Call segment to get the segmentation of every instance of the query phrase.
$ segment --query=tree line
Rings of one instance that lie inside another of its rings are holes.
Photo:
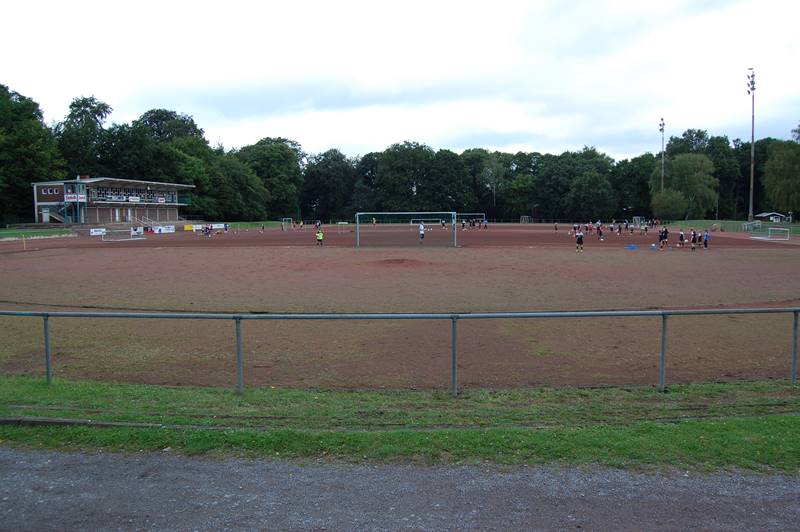
[[[669,219],[692,218],[746,218],[749,209],[750,143],[724,136],[709,136],[705,130],[691,129],[669,139],[663,155],[647,153],[619,162],[589,146],[557,155],[534,152],[507,153],[476,148],[457,153],[408,140],[358,157],[348,157],[335,148],[319,154],[308,154],[292,139],[267,137],[238,149],[211,146],[191,116],[166,109],[151,109],[129,124],[105,124],[113,108],[93,97],[74,98],[64,119],[51,127],[45,124],[38,103],[0,84],[0,223],[30,222],[33,218],[31,183],[87,175],[195,185],[186,214],[213,220],[240,221],[290,217],[298,219],[350,220],[357,211],[441,211],[482,212],[494,220],[517,220],[522,214],[538,219],[585,220],[652,216]],[[767,138],[755,141],[754,211],[770,209],[796,212],[800,207],[800,125],[792,132],[793,142]]]

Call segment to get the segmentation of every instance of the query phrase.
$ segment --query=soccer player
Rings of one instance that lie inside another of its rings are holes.
[[[576,241],[576,253],[579,252],[583,253],[584,239],[584,234],[580,229],[575,233]]]
[[[696,248],[696,246],[698,242],[698,234],[692,227],[691,232],[691,251],[694,252]]]
[[[685,236],[683,231],[680,227],[679,232],[677,247],[683,247],[685,242]]]
[[[324,233],[321,227],[317,229],[316,236],[316,244],[317,246],[321,246],[323,245],[324,237]]]
[[[710,235],[708,230],[707,229],[704,231],[703,238],[703,247],[704,249],[708,249],[709,239],[710,241]]]
[[[426,232],[425,226],[423,222],[420,222],[419,226],[419,230],[420,244],[422,244],[424,240],[425,234],[425,230]]]

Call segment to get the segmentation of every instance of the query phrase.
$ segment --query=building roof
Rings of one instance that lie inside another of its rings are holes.
[[[184,189],[196,188],[194,185],[160,182],[156,182],[139,180],[104,177],[93,177],[95,178],[60,180],[30,183],[33,185],[51,185],[71,183],[75,183],[96,184],[106,182],[113,184],[132,184]]]
[[[775,216],[786,217],[786,215],[776,212],[765,212],[754,215],[756,217],[768,217]]]

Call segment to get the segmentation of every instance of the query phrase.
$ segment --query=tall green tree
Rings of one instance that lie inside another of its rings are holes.
[[[569,217],[574,220],[610,220],[617,208],[617,200],[610,182],[607,178],[594,169],[589,169],[571,181],[569,190],[565,201]]]
[[[220,150],[216,154],[210,185],[213,192],[213,218],[220,220],[235,221],[257,221],[267,219],[266,205],[269,203],[270,197],[262,182],[249,167],[233,155],[224,153]],[[211,212],[206,216],[212,216]]]
[[[716,206],[717,196],[717,183],[713,175],[714,168],[711,159],[704,154],[690,153],[683,153],[670,158],[665,163],[665,187],[680,192],[687,203],[686,211],[684,216],[688,218],[705,218],[708,212],[713,212]],[[654,197],[656,192],[660,192],[661,175],[660,168],[656,167],[651,175],[650,187]]]
[[[375,181],[376,198],[380,209],[386,211],[421,211],[421,206],[422,189],[427,186],[434,153],[430,147],[414,142],[407,141],[402,143],[393,144],[382,153],[379,159]]]
[[[489,193],[489,189],[486,182],[486,175],[485,170],[486,166],[491,164],[492,157],[489,151],[481,148],[471,148],[463,151],[459,156],[466,175],[467,182],[470,189],[471,204],[467,206],[466,210],[470,212],[486,212],[488,203],[487,198]]]
[[[656,166],[660,167],[660,159],[649,153],[627,160],[618,161],[613,167],[609,180],[617,198],[617,206],[614,214],[620,219],[630,219],[634,216],[644,216],[649,217],[651,213],[651,193],[649,185],[650,177]]]
[[[269,202],[266,207],[268,216],[274,218],[289,217],[296,218],[300,217],[300,193],[302,189],[303,181],[302,167],[306,156],[297,142],[282,138],[268,138],[260,139],[256,144],[243,147],[235,154],[239,159],[251,168],[262,181],[270,196]]]
[[[34,218],[31,182],[59,179],[63,175],[65,164],[61,157],[51,130],[43,124],[43,116],[38,104],[31,99],[11,90],[6,85],[0,85],[0,223],[31,222]]]
[[[427,211],[448,211],[467,212],[467,207],[474,202],[463,164],[458,155],[450,150],[438,150],[430,162],[430,171],[425,186],[420,189],[420,209]]]
[[[699,129],[688,129],[679,137],[671,136],[665,149],[667,156],[673,157],[680,154],[693,153],[705,153],[709,143],[709,137],[707,131]]]
[[[665,188],[662,192],[659,187],[658,191],[654,192],[651,202],[651,209],[654,216],[660,219],[668,221],[683,218],[688,208],[688,203],[684,195],[679,191],[669,188]]]
[[[324,220],[347,220],[352,219],[352,213],[348,211],[348,205],[351,200],[358,175],[354,162],[335,149],[310,157],[305,169],[301,202],[303,215],[305,218]]]
[[[198,127],[191,116],[178,113],[174,111],[165,109],[152,109],[142,114],[141,117],[132,123],[133,126],[141,126],[147,129],[154,140],[164,142],[168,142],[183,137],[191,137],[200,139],[204,139],[204,133],[202,129]]]
[[[771,203],[772,207],[781,211],[795,213],[800,212],[800,143],[791,141],[776,141],[769,146],[769,156],[765,166],[764,183],[767,197]]]
[[[358,212],[373,212],[378,210],[378,203],[375,185],[379,161],[382,153],[376,152],[370,152],[358,159],[356,163],[356,180],[349,204],[345,211],[351,215],[349,219],[353,219],[354,214]]]
[[[102,175],[107,173],[106,169],[102,164],[100,159],[101,149],[105,134],[104,123],[112,111],[111,106],[91,96],[75,98],[70,104],[69,112],[63,121],[57,124],[55,128],[55,135],[60,150],[67,164],[67,171],[69,175]]]
[[[750,180],[751,150],[751,143],[735,139],[733,142],[735,155],[739,163],[740,172],[739,182],[736,188],[737,217],[746,218],[749,208]],[[755,156],[753,192],[753,205],[754,213],[760,212],[765,209],[764,200],[765,196],[763,182],[764,169],[768,156],[769,146],[778,140],[773,138],[756,139],[754,152]]]
[[[714,168],[713,175],[717,181],[719,194],[718,199],[718,218],[727,219],[736,217],[736,201],[737,189],[741,180],[740,167],[731,143],[726,136],[713,136],[708,139],[705,152],[711,160]]]
[[[800,123],[799,121],[798,126],[798,127],[792,130],[792,137],[796,142],[800,142]]]
[[[514,219],[519,216],[527,215],[536,217],[538,215],[537,208],[541,201],[539,190],[538,175],[541,167],[542,155],[536,152],[530,153],[519,152],[515,155],[511,170],[512,178],[509,188],[509,206],[512,212],[509,214],[509,218]]]

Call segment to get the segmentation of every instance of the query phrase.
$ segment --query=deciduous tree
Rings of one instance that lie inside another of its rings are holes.
[[[58,179],[62,177],[65,165],[59,153],[51,130],[44,125],[41,111],[38,104],[29,98],[11,90],[6,86],[0,84],[0,222],[9,223],[34,220],[31,182]]]
[[[790,211],[794,213],[800,212],[800,143],[789,141],[776,141],[769,146],[769,157],[765,166],[764,183],[767,197],[770,201],[773,208],[786,212]]]

